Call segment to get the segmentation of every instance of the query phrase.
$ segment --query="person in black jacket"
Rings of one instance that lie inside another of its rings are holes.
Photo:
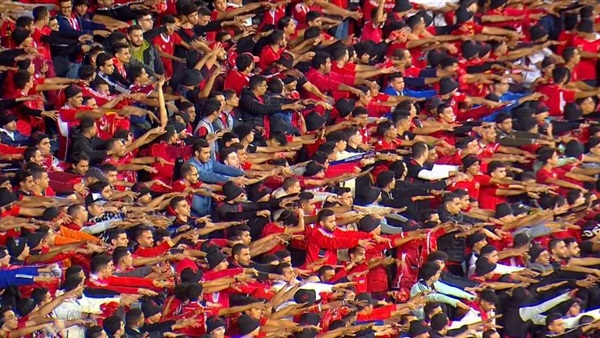
[[[460,276],[464,276],[464,272],[461,264],[466,258],[465,252],[466,248],[465,239],[457,236],[460,232],[454,231],[441,236],[438,240],[438,249],[447,253],[448,255],[448,270],[454,274]],[[440,219],[443,223],[452,221],[462,225],[467,224],[471,224],[472,225],[480,222],[480,221],[465,215],[461,211],[461,204],[460,199],[457,195],[450,193],[443,196],[442,205],[439,210]]]
[[[244,122],[259,127],[265,127],[265,118],[277,113],[287,110],[292,110],[297,111],[302,110],[306,107],[299,103],[287,103],[283,104],[277,103],[269,104],[265,104],[264,97],[268,87],[266,79],[264,76],[256,75],[249,79],[249,88],[243,90],[240,99],[240,108]]]
[[[69,156],[76,153],[81,152],[87,154],[90,159],[90,164],[100,164],[108,156],[112,154],[112,151],[105,150],[108,143],[97,137],[97,128],[94,119],[86,117],[82,118],[79,126],[73,130],[72,141]]]

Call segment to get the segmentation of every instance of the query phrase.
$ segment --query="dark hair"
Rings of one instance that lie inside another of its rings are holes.
[[[258,88],[259,86],[265,82],[266,82],[266,78],[264,76],[260,75],[255,75],[251,77],[249,81],[249,85],[250,90],[254,90]]]
[[[96,64],[97,68],[99,68],[103,66],[105,66],[106,62],[112,59],[112,56],[108,54],[103,52],[103,53],[98,54],[96,58]]]
[[[98,255],[93,258],[92,259],[90,267],[91,273],[95,274],[106,266],[110,263],[112,259],[109,255],[103,254],[102,255]]]
[[[427,257],[427,261],[431,262],[436,261],[440,261],[444,262],[448,260],[448,254],[442,251],[438,250],[431,253]],[[433,210],[436,212],[437,214],[437,210]]]
[[[232,256],[239,255],[241,254],[242,250],[246,249],[250,248],[249,247],[243,244],[239,243],[235,245],[234,245],[232,249]]]
[[[562,314],[555,312],[556,313],[551,313],[547,315],[546,320],[546,326],[552,325],[554,321],[555,321],[562,318],[563,317]]]
[[[103,321],[103,327],[105,332],[110,336],[114,335],[118,331],[121,329],[121,323],[122,323],[121,319],[117,316],[110,316],[112,317],[105,318]]]
[[[423,266],[420,272],[420,278],[425,281],[429,280],[430,279],[437,274],[440,269],[440,265],[436,262],[428,262],[423,265]]]
[[[442,330],[448,325],[449,321],[448,317],[443,313],[438,313],[431,318],[430,325],[432,329],[436,331],[440,331]]]
[[[497,170],[502,168],[506,168],[507,166],[503,162],[499,161],[490,161],[488,165],[488,175],[490,175]]]
[[[321,222],[326,220],[327,218],[335,215],[335,213],[330,209],[323,209],[318,213],[317,218],[317,222]]]
[[[267,37],[267,41],[269,45],[273,45],[278,44],[285,38],[285,35],[283,31],[282,30],[278,30],[276,29]]]
[[[479,299],[482,301],[485,301],[492,304],[498,304],[499,301],[497,296],[494,290],[488,289],[484,289],[486,290],[481,291],[479,295]]]
[[[45,18],[47,16],[49,16],[49,11],[47,7],[43,6],[35,6],[37,7],[33,8],[32,13],[34,21],[38,21]]]
[[[210,148],[210,144],[204,139],[198,139],[194,144],[193,149],[194,147],[194,151],[198,151],[198,152],[205,148]]]
[[[115,265],[118,264],[121,259],[125,257],[129,254],[129,252],[128,248],[123,246],[118,246],[120,247],[115,248],[113,252],[112,258],[113,262]]]
[[[127,70],[127,77],[129,81],[133,83],[138,78],[141,76],[142,76],[144,69],[142,66],[136,65],[131,65]]]
[[[163,25],[171,24],[175,24],[176,22],[176,20],[174,16],[170,15],[165,15],[164,17],[163,15],[162,21]]]
[[[316,69],[319,69],[326,64],[328,58],[329,60],[331,55],[325,52],[317,52],[313,58],[311,62],[312,67]]]
[[[428,147],[426,143],[424,142],[417,142],[413,144],[412,149],[412,156],[413,158],[417,158],[423,156],[426,152],[428,149]]]
[[[29,82],[31,77],[30,73],[26,70],[19,70],[18,72],[14,74],[13,78],[13,82],[16,88],[21,89],[25,88],[25,85]]]
[[[18,27],[24,28],[32,24],[34,20],[33,19],[33,18],[26,16],[21,16],[17,18],[15,22],[17,28]]]
[[[130,34],[134,31],[138,30],[142,30],[141,26],[137,25],[133,24],[135,25],[131,25],[127,30],[127,33]],[[146,15],[147,14],[140,16],[140,18]]]
[[[565,67],[561,66],[557,66],[552,70],[552,75],[554,83],[561,84],[561,83],[570,81],[571,75],[570,70]]]
[[[126,313],[125,317],[125,321],[127,326],[134,325],[132,324],[137,323],[142,316],[143,314],[141,308],[132,308]]]

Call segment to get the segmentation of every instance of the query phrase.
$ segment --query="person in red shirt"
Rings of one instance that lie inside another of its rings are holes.
[[[384,320],[396,316],[407,315],[410,311],[409,305],[415,301],[409,301],[408,303],[400,304],[391,304],[376,308],[374,306],[379,304],[379,301],[373,300],[371,293],[360,293],[356,295],[356,300],[368,305],[363,305],[359,306],[359,310],[357,313],[357,321],[364,322]]]
[[[304,212],[300,207],[295,213],[291,211],[285,210],[279,214],[275,221],[267,224],[262,231],[262,239],[273,234],[289,234],[291,235],[304,233],[305,229],[304,218]],[[281,250],[285,250],[285,246],[282,244],[278,244],[266,253],[273,254]]]
[[[347,249],[359,246],[368,246],[372,239],[383,240],[382,238],[376,235],[366,234],[354,231],[345,231],[338,228],[336,224],[336,218],[334,212],[329,209],[323,209],[318,213],[317,218],[318,225],[314,231],[307,233],[308,250],[305,264],[309,264],[321,258],[325,259],[324,265],[336,265],[337,261],[337,249]]]
[[[194,49],[180,38],[178,33],[175,32],[176,26],[176,22],[174,17],[170,15],[165,15],[162,20],[165,30],[165,32],[158,35],[151,41],[162,59],[165,69],[165,77],[170,79],[173,75],[173,61],[182,63],[186,60],[174,56],[175,52],[175,46],[182,46],[188,49]]]
[[[594,24],[591,20],[587,20],[583,19],[576,27],[577,32],[575,37],[573,37],[573,45],[578,47],[580,50],[582,59],[576,66],[574,70],[574,76],[580,81],[584,81],[595,88],[597,81],[597,74],[596,70],[600,48],[600,39],[598,39],[595,31]]]
[[[387,14],[384,10],[384,6],[387,1],[379,1],[378,7],[366,15],[370,15],[370,21],[365,23],[361,37],[361,41],[372,41],[378,44],[383,41],[383,31],[382,29],[387,20]]]
[[[461,159],[462,161],[463,168],[467,176],[465,179],[460,181],[456,182],[449,187],[449,190],[453,191],[461,189],[467,191],[468,195],[475,200],[479,200],[480,194],[481,184],[480,180],[486,178],[480,171],[480,162],[478,158],[472,155],[468,155]]]
[[[166,282],[142,278],[128,277],[119,277],[113,276],[114,270],[114,264],[111,257],[108,255],[98,255],[93,258],[91,264],[91,272],[90,277],[87,281],[87,287],[95,289],[99,288],[114,291],[125,294],[139,294],[147,296],[154,296],[158,294],[150,289],[153,289],[172,286],[172,282]]]
[[[377,125],[377,133],[380,138],[374,145],[375,151],[391,151],[395,152],[397,148],[401,146],[402,142],[398,137],[397,131],[394,125],[389,121],[383,121]]]
[[[174,173],[175,163],[179,157],[187,160],[191,155],[191,146],[182,147],[178,146],[179,142],[178,134],[175,129],[171,127],[167,127],[166,132],[162,137],[161,141],[152,145],[150,148],[150,157],[161,158],[165,161],[161,162],[154,162],[153,167],[157,170],[151,174],[153,180],[155,179],[159,180],[169,187],[172,182]],[[164,185],[155,184],[150,188],[156,191],[166,192],[167,190]]]
[[[31,189],[32,196],[37,196],[54,197],[55,193],[49,185],[50,181],[48,174],[43,168],[33,168],[31,171],[33,176],[34,184]]]
[[[315,55],[312,60],[312,67],[306,75],[306,78],[322,92],[327,93],[338,92],[349,92],[354,95],[360,96],[364,93],[357,88],[351,87],[359,84],[364,84],[369,83],[365,80],[360,78],[356,78],[352,76],[337,74],[331,72],[332,64],[329,54],[320,52]]]
[[[491,161],[488,166],[488,175],[481,176],[478,180],[481,186],[478,201],[480,209],[495,210],[497,205],[506,202],[507,196],[513,196],[523,194],[525,191],[525,187],[518,184],[511,184],[511,181],[507,179],[507,166],[503,163],[499,161]]]
[[[234,90],[237,95],[241,95],[242,89],[249,85],[249,81],[256,64],[261,60],[255,56],[250,53],[242,53],[236,57],[235,62],[236,68],[231,70],[228,72],[224,82],[224,89],[229,89]]]
[[[587,193],[587,189],[583,187],[582,182],[595,182],[593,178],[585,175],[577,171],[582,169],[569,166],[558,167],[558,155],[555,149],[547,147],[544,147],[538,150],[538,155],[537,160],[543,164],[542,168],[537,172],[536,177],[537,183],[542,184],[549,184],[560,188],[559,191],[565,197],[570,189],[577,189]]]
[[[549,108],[550,116],[559,117],[563,116],[563,112],[564,106],[568,103],[573,102],[577,99],[581,99],[598,95],[600,94],[600,89],[589,91],[574,91],[565,87],[570,82],[570,73],[567,68],[560,66],[556,66],[552,72],[552,77],[553,83],[541,86],[537,91],[545,96],[541,101]]]
[[[286,50],[287,42],[286,37],[283,31],[279,30],[275,30],[267,38],[267,45],[263,47],[260,53],[258,67],[262,70],[264,70],[277,61]]]

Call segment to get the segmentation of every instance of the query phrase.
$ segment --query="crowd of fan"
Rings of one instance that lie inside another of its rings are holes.
[[[0,337],[207,337],[282,338],[395,337],[572,338],[600,336],[600,113],[599,100],[600,4],[593,0],[275,0],[271,1],[111,0],[1,1],[0,6],[0,170]]]

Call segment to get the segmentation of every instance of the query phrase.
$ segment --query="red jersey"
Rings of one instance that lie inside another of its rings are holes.
[[[167,36],[161,33],[152,40],[152,44],[156,46],[165,53],[170,55],[174,55],[176,45],[181,45],[182,41],[181,37],[177,33]],[[165,76],[168,78],[173,75],[173,63],[171,59],[162,58],[163,63],[165,68]]]
[[[598,59],[596,58],[581,58],[580,62],[576,65],[573,71],[579,81],[594,80],[594,82],[597,78],[596,68]],[[596,40],[590,41],[576,35],[574,36],[572,41],[574,46],[578,46],[582,52],[597,53],[600,51],[600,40]]]
[[[575,101],[576,97],[574,91],[562,88],[560,86],[553,84],[542,86],[536,90],[547,97],[541,101],[549,108],[549,116],[562,117],[563,113],[563,109],[566,104]]]
[[[358,245],[358,241],[362,239],[370,239],[372,235],[356,231],[347,231],[337,228],[330,232],[323,228],[318,227],[307,234],[308,250],[306,260],[306,264],[309,264],[321,258],[325,258],[325,265],[337,265],[337,249],[347,249],[355,247]]]
[[[230,89],[235,91],[239,97],[243,88],[248,87],[249,83],[249,76],[240,72],[236,70],[232,70],[228,72],[224,82],[224,89]]]

